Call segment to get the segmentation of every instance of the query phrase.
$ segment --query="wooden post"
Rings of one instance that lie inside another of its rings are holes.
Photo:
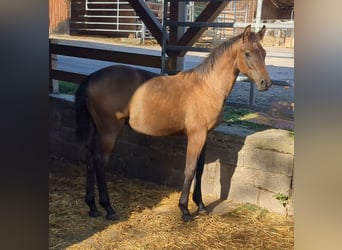
[[[51,53],[51,49],[50,47],[49,56],[49,67],[50,75],[52,69],[56,69],[57,67],[57,55]],[[50,93],[59,93],[59,81],[51,78],[51,75],[50,76],[50,80],[49,78],[50,84],[49,89]],[[49,40],[49,44],[50,46],[53,41],[53,39],[51,39]]]
[[[59,82],[61,81],[53,79],[52,80],[52,93],[59,93]],[[51,65],[51,69],[56,69],[57,67],[57,55],[53,54],[51,56],[50,54]]]
[[[186,2],[179,2],[178,11],[178,21],[183,22],[187,21],[187,6]],[[177,67],[176,69],[180,71],[184,70],[184,55],[182,56],[178,56],[177,59]],[[183,26],[179,26],[177,32],[177,44],[179,40],[182,37],[186,30],[187,29]]]
[[[187,13],[187,6],[186,2],[172,1],[170,1],[170,20],[174,22],[181,22],[186,21]],[[184,55],[180,56],[181,57],[178,56],[179,52],[169,51],[168,52],[171,70],[183,71],[184,67]],[[184,26],[174,27],[176,26],[171,26],[170,29],[169,41],[169,45],[177,45],[180,38],[182,37],[186,30]]]
[[[177,1],[170,1],[170,21],[178,22],[179,6],[179,2]],[[178,38],[178,28],[174,26],[170,26],[169,34],[169,38],[168,45],[173,45],[177,44]],[[167,53],[169,57],[169,64],[170,70],[177,70],[177,54],[173,51],[167,51]]]

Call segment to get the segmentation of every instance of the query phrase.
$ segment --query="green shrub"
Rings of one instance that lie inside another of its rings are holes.
[[[74,95],[79,85],[79,84],[72,83],[63,81],[60,81],[59,84],[59,93],[65,94],[69,94]]]

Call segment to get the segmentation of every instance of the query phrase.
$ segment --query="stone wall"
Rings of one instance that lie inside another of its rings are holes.
[[[289,203],[286,207],[289,214],[293,214],[292,185],[294,165],[294,141],[288,130],[270,129],[250,135],[246,137],[244,145],[238,154],[238,162],[231,183],[231,188],[229,196],[230,199],[256,204],[267,209],[278,212],[287,212],[280,201],[275,198],[275,195],[280,194],[290,197]]]
[[[218,198],[253,203],[275,212],[285,212],[284,208],[274,196],[277,192],[288,196],[292,196],[293,158],[293,139],[288,131],[275,129],[258,132],[244,128],[222,124],[208,134],[206,150],[206,164],[203,175],[202,186],[203,195],[208,195]],[[180,188],[183,183],[185,162],[186,144],[186,136],[154,137],[146,136],[135,132],[126,126],[118,138],[109,168],[122,174]],[[73,98],[66,95],[50,95],[50,109],[49,126],[50,152],[55,156],[61,157],[78,165],[84,157],[84,149],[77,142],[74,135],[75,123],[74,119]],[[288,213],[293,214],[293,205],[290,201]]]

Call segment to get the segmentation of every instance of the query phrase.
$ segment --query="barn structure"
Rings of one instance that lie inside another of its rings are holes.
[[[294,0],[266,0],[206,1],[182,1],[156,0],[152,1],[136,0],[118,0],[114,1],[104,0],[64,0],[60,1],[50,0],[50,32],[67,32],[71,35],[95,35],[121,37],[139,37],[144,39],[146,35],[155,39],[162,47],[162,72],[173,73],[182,69],[177,60],[185,55],[187,51],[209,51],[191,48],[197,43],[197,47],[215,46],[222,41],[240,32],[243,27],[250,23],[257,28],[261,27],[261,23],[266,24],[269,34],[278,37],[278,42],[293,48],[294,36],[293,28],[294,8]]]
[[[66,32],[77,35],[82,34],[115,36],[142,35],[143,26],[141,19],[132,6],[129,1],[125,0],[109,1],[111,0],[61,0],[63,1],[50,0],[50,32]],[[217,22],[239,22],[250,23],[255,20],[257,10],[258,0],[237,0],[235,1],[229,1],[226,7],[219,14],[217,18]],[[261,6],[261,19],[265,21],[280,20],[290,20],[294,18],[294,0],[263,0]],[[200,1],[187,1],[186,8],[186,19],[193,22],[207,3]],[[163,15],[163,0],[147,0],[145,2],[157,19],[162,23]],[[70,26],[62,28],[57,26]]]

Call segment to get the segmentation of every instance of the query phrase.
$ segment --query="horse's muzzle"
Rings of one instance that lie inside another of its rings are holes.
[[[259,91],[264,91],[268,90],[271,86],[272,84],[271,80],[268,80],[262,79],[257,86]]]

